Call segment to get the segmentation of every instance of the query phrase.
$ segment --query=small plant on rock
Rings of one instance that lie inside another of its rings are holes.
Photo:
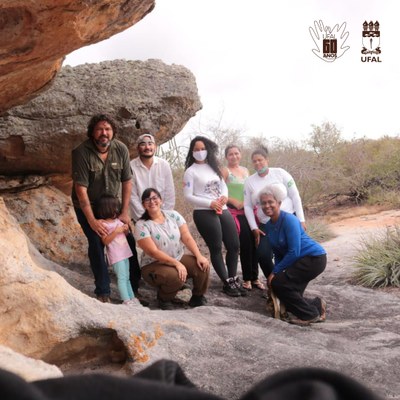
[[[367,287],[377,287],[381,288],[391,286],[400,287],[400,225],[393,227],[388,227],[383,231],[377,234],[362,238],[361,242],[361,246],[358,253],[355,257],[355,265],[356,269],[354,274],[355,282]]]

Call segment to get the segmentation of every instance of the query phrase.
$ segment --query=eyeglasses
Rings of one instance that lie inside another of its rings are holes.
[[[159,196],[155,195],[154,196],[144,199],[143,202],[145,204],[149,204],[150,202],[154,202],[158,200],[159,198]]]

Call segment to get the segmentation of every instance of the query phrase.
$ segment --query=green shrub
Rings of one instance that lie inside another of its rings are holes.
[[[356,283],[368,287],[382,287],[393,286],[400,287],[400,225],[393,228],[389,228],[376,234],[361,238],[359,253],[354,258],[356,263],[354,276]]]

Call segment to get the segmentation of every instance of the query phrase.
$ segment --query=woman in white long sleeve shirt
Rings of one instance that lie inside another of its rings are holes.
[[[223,285],[223,290],[227,295],[236,297],[242,295],[246,295],[246,290],[242,288],[237,275],[237,268],[239,248],[239,240],[234,221],[226,206],[228,195],[228,190],[219,167],[216,155],[218,148],[216,144],[206,137],[196,136],[191,142],[185,164],[184,185],[184,198],[194,206],[193,219],[198,230],[205,241],[209,250],[212,264]],[[226,249],[226,265],[222,253],[222,242]]]
[[[276,183],[282,183],[287,189],[287,197],[282,201],[281,208],[284,211],[296,215],[305,230],[305,219],[301,199],[293,177],[285,170],[281,168],[269,168],[268,161],[268,151],[265,147],[261,147],[253,151],[251,158],[254,168],[257,172],[246,179],[244,189],[244,208],[246,217],[255,238],[259,262],[261,269],[267,278],[273,269],[272,252],[268,240],[265,234],[265,225],[269,219],[262,211],[259,202],[258,193],[268,185]]]

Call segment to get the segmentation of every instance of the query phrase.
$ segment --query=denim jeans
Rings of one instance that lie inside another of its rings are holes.
[[[95,282],[95,288],[94,293],[98,296],[110,296],[110,281],[107,264],[104,252],[104,245],[97,233],[92,230],[82,210],[78,208],[74,208],[79,223],[88,241],[88,255]]]

